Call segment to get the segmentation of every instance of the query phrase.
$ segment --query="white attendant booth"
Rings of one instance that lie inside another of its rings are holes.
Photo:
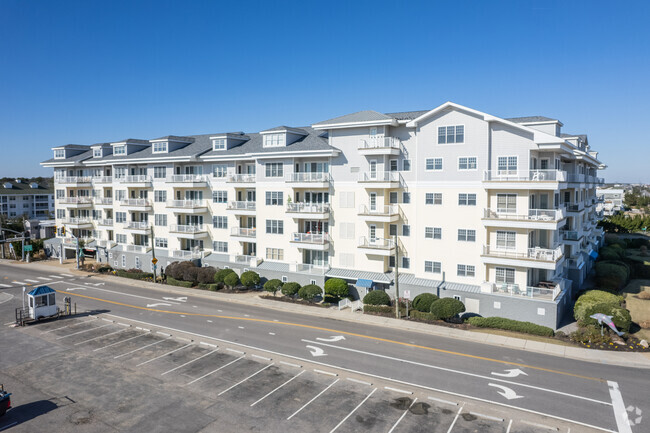
[[[59,313],[59,309],[57,306],[55,297],[56,291],[47,286],[40,286],[27,293],[29,317],[34,320],[38,320],[40,318],[55,316]]]

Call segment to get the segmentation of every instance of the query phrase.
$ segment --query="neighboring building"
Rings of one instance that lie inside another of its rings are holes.
[[[14,181],[4,182],[0,183],[0,215],[10,219],[22,218],[31,219],[47,219],[53,217],[54,213],[54,202],[53,189],[49,187],[33,182],[26,183],[18,179]]]
[[[26,220],[24,223],[25,230],[27,235],[32,239],[47,239],[51,238],[55,236],[55,220],[54,219],[50,220]]]
[[[598,200],[596,211],[603,211],[605,215],[613,215],[624,209],[625,190],[621,188],[597,188],[596,192]]]
[[[583,135],[561,134],[562,122],[541,116],[503,119],[452,103],[446,103],[432,110],[383,114],[373,111],[362,111],[300,128],[282,126],[251,134],[238,132],[187,136],[170,136],[149,140],[131,139],[88,146],[70,145],[53,148],[55,157],[41,164],[54,169],[58,224],[98,249],[98,258],[116,267],[150,269],[152,243],[161,267],[175,260],[198,260],[204,265],[256,270],[264,277],[322,285],[327,277],[342,277],[354,285],[362,297],[370,287],[394,293],[395,235],[399,252],[399,293],[409,291],[411,298],[424,291],[461,299],[470,312],[521,319],[556,327],[571,304],[573,291],[582,284],[604,235],[597,227],[596,186],[604,182],[596,174],[603,166]],[[73,248],[73,240],[62,238],[63,246]]]

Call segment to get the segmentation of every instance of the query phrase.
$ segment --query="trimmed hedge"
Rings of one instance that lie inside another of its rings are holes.
[[[363,300],[364,305],[383,305],[390,306],[391,302],[390,298],[388,294],[382,290],[373,290],[366,294]]]
[[[439,299],[439,297],[432,293],[423,293],[416,296],[413,300],[412,307],[419,312],[428,313],[430,312],[431,304],[435,301]]]
[[[470,317],[467,321],[469,324],[477,327],[499,329],[518,332],[535,335],[550,337],[554,336],[554,332],[552,328],[528,322],[498,317]]]
[[[122,270],[117,270],[116,273],[117,276],[126,278],[144,280],[144,279],[153,278],[153,274],[151,273],[139,272],[133,272]]]
[[[295,296],[298,292],[300,290],[301,286],[299,283],[295,282],[287,282],[282,285],[281,291],[283,295],[288,296]]]
[[[245,271],[247,272],[243,272],[240,278],[242,284],[249,288],[249,289],[254,287],[258,285],[261,281],[260,276],[257,272],[253,271]]]
[[[598,262],[595,266],[595,280],[598,287],[605,289],[619,289],[626,284],[630,274],[629,268],[626,264],[615,259],[611,259]]]
[[[209,284],[214,282],[214,277],[216,273],[217,269],[211,266],[207,266],[209,267],[204,267],[198,268],[198,282],[200,283]]]
[[[188,281],[181,281],[174,278],[170,276],[167,276],[167,283],[176,286],[184,287],[189,288],[193,286],[192,282]]]
[[[434,315],[429,312],[423,312],[416,310],[410,310],[409,312],[409,316],[414,319],[430,322],[436,322]]]
[[[393,307],[385,305],[364,305],[364,313],[388,313],[395,314],[395,311]]]
[[[236,272],[232,271],[232,272],[227,274],[224,279],[224,283],[230,287],[232,288],[237,285],[238,285],[239,281],[239,278]]]
[[[465,308],[464,304],[460,301],[456,299],[452,298],[442,298],[435,301],[431,304],[430,311],[435,318],[438,319],[447,320],[455,317],[459,315],[460,313],[465,312]]]
[[[215,273],[214,278],[214,282],[217,283],[225,283],[225,279],[227,275],[234,273],[235,273],[235,271],[231,269],[220,269]]]
[[[340,299],[349,296],[349,287],[348,283],[344,280],[339,278],[331,278],[325,281],[324,288],[325,294],[335,299]]]
[[[220,284],[216,283],[199,283],[197,287],[201,289],[213,291],[218,291],[220,287],[219,288]]]
[[[266,282],[263,287],[265,291],[270,292],[275,296],[278,290],[280,290],[283,284],[281,280],[277,279],[271,279]]]
[[[623,301],[623,297],[605,291],[597,290],[590,290],[579,296],[574,305],[574,317],[576,320],[583,321],[589,317],[588,311],[593,305],[602,304],[607,304],[615,307],[619,307]]]
[[[310,284],[303,287],[298,290],[298,296],[303,299],[310,302],[319,295],[322,295],[322,290],[319,286]]]
[[[632,321],[630,313],[628,310],[620,306],[606,303],[602,303],[598,304],[590,304],[584,311],[586,317],[580,321],[581,324],[588,325],[598,326],[597,320],[590,317],[592,315],[599,313],[604,314],[608,316],[612,316],[612,320],[619,331],[624,332],[629,332]],[[609,328],[605,325],[606,328]]]

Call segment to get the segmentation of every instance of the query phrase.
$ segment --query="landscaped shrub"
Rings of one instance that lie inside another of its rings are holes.
[[[391,301],[389,295],[385,291],[381,290],[374,290],[367,293],[363,299],[363,303],[369,305],[387,305],[387,306],[391,305]]]
[[[607,289],[618,289],[624,286],[627,282],[629,275],[629,269],[626,265],[610,261],[601,261],[596,264],[595,269],[595,277],[596,283],[600,288]]]
[[[220,269],[215,273],[214,278],[214,282],[219,283],[225,283],[225,278],[230,274],[235,273],[235,271],[231,269]]]
[[[167,279],[167,283],[172,285],[189,288],[192,287],[192,282],[178,280],[168,275]]]
[[[447,320],[455,317],[459,314],[465,311],[465,307],[463,303],[457,299],[451,298],[442,298],[435,301],[431,304],[430,311],[436,319],[440,319]]]
[[[210,284],[210,283],[214,283],[214,276],[216,272],[216,268],[209,266],[208,267],[204,267],[198,268],[198,274],[197,278],[199,283]]]
[[[436,320],[434,316],[429,312],[423,312],[414,309],[409,311],[409,316],[414,319],[430,322],[435,322]]]
[[[581,324],[594,326],[598,324],[597,320],[590,317],[592,315],[599,313],[604,314],[608,316],[612,316],[612,320],[616,326],[617,329],[622,332],[629,332],[630,326],[632,322],[631,316],[629,311],[622,307],[608,303],[601,303],[599,304],[593,304],[586,308],[584,312],[586,317],[580,321]]]
[[[183,261],[181,262],[174,262],[169,265],[165,269],[166,275],[170,276],[175,279],[180,280],[185,279],[185,273],[187,269],[196,269],[196,265],[192,262],[188,261]],[[188,277],[193,277],[188,274]],[[193,280],[186,280],[189,281],[195,281]]]
[[[607,292],[599,290],[589,290],[580,296],[575,303],[574,308],[574,318],[579,321],[584,321],[588,316],[587,311],[592,305],[601,304],[608,304],[616,307],[620,306],[623,300],[623,297]]]
[[[439,299],[438,296],[432,293],[423,293],[416,296],[413,300],[412,304],[412,308],[420,312],[426,313],[430,313],[431,304],[435,301]]]
[[[650,245],[650,241],[648,239],[640,238],[636,238],[632,239],[627,239],[626,241],[629,249],[630,248],[639,248],[646,247],[646,248]]]
[[[331,296],[333,301],[349,296],[349,287],[348,283],[344,280],[339,278],[330,278],[325,282],[324,286],[325,294]]]
[[[395,311],[393,307],[385,305],[364,305],[364,313],[376,313],[389,314],[394,315]]]
[[[186,281],[190,281],[191,282],[195,285],[199,282],[198,281],[199,268],[195,266],[189,267],[191,266],[185,266],[183,269],[182,279]]]
[[[134,271],[133,269],[128,271],[122,270],[117,270],[116,273],[117,276],[126,278],[142,280],[147,279],[152,279],[154,274],[150,273],[146,273],[136,269]]]
[[[224,279],[224,283],[231,288],[235,287],[239,282],[239,278],[237,274],[233,271],[232,272],[227,274]]]
[[[617,260],[622,258],[623,256],[623,251],[618,248],[614,248],[613,246],[607,246],[609,247],[604,247],[599,251],[599,255],[602,260]]]
[[[277,291],[281,288],[283,284],[281,280],[277,279],[271,279],[266,282],[263,287],[265,291],[270,292],[275,296]]]
[[[311,284],[303,287],[298,290],[298,296],[303,299],[310,302],[319,295],[322,295],[322,288],[316,285]]]
[[[580,343],[587,345],[598,344],[607,344],[613,342],[608,332],[601,335],[600,329],[593,326],[581,326],[575,331],[570,334],[569,337],[572,341]]]
[[[294,282],[287,282],[282,285],[281,291],[283,295],[288,296],[295,296],[298,292],[301,287],[300,283]]]
[[[201,289],[213,291],[217,291],[220,288],[218,283],[199,283],[197,287]]]
[[[466,321],[470,324],[477,327],[499,329],[520,332],[535,335],[551,337],[554,335],[554,330],[548,327],[528,322],[514,320],[498,317],[471,317]]]
[[[258,273],[253,271],[247,271],[242,273],[240,279],[243,285],[244,285],[250,289],[256,286],[260,283],[260,277]]]

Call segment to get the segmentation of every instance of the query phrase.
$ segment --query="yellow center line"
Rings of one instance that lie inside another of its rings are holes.
[[[425,346],[394,340],[371,336],[333,329],[297,323],[276,321],[272,320],[210,314],[170,311],[138,306],[65,291],[61,291],[57,290],[56,292],[127,307],[137,309],[161,313],[189,316],[204,317],[246,321],[290,326],[310,329],[340,334],[393,344],[435,352],[475,359],[508,365],[513,365],[556,374],[601,382],[606,382],[601,378],[596,378],[557,370],[534,366],[528,364],[508,361],[474,355],[443,349]]]

